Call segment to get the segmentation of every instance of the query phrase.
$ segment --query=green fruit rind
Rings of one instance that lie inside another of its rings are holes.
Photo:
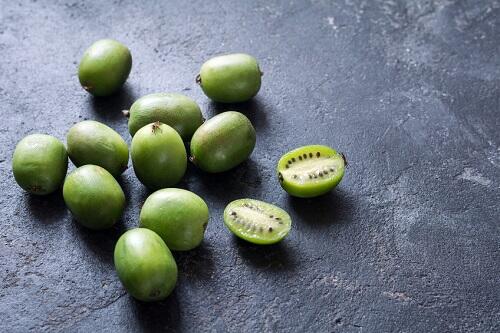
[[[262,73],[260,70],[257,60],[248,54],[238,53],[214,57],[205,62],[202,66],[197,80],[206,96],[217,102],[230,103],[241,102],[249,100],[257,94],[261,86],[261,79]]]
[[[256,135],[255,130],[250,121],[245,115],[235,111],[226,111],[206,121],[194,134],[191,140],[191,159],[195,165],[204,171],[214,173],[227,171],[235,167],[247,159],[253,151],[256,141]]]
[[[186,190],[175,188],[168,188],[159,190],[150,195],[146,200],[141,210],[140,217],[140,226],[155,231],[165,242],[171,250],[180,251],[188,251],[198,246],[203,240],[205,231],[209,218],[209,213],[208,206],[202,198],[192,192]]]
[[[178,269],[175,261],[169,249],[161,238],[154,232],[148,229],[142,228],[137,228],[125,232],[119,239],[116,244],[114,252],[114,262],[118,277],[129,294],[141,301],[149,302],[162,300],[168,297],[175,287],[177,281]]]
[[[129,156],[128,146],[121,136],[111,128],[97,121],[88,120],[77,123],[68,131],[67,138],[68,153],[71,160],[77,167],[88,164],[98,165],[104,168],[116,177],[126,170]]]
[[[319,196],[328,192],[338,185],[343,177],[345,169],[345,161],[343,155],[328,146],[320,145],[310,145],[297,148],[283,155],[278,163],[277,170],[278,177],[280,184],[285,191],[293,196],[307,198]],[[295,167],[295,163],[301,163],[300,166]]]
[[[169,187],[178,183],[184,175],[187,165],[187,155],[185,147],[181,137],[172,127],[156,122],[143,127],[133,136],[131,147],[131,157],[134,171],[138,179],[147,187],[152,190]]]
[[[86,50],[79,65],[78,74],[80,83],[86,91],[96,96],[105,96],[110,95],[120,89],[127,79],[132,66],[132,58],[129,49],[124,45],[116,40],[108,39],[103,39],[95,42]]]
[[[148,124],[158,121],[172,127],[180,134],[184,141],[189,141],[196,130],[204,121],[200,108],[196,102],[190,98],[184,95],[175,93],[156,93],[144,96],[135,101],[129,111],[129,118],[128,125],[131,136],[134,136],[139,129]]]
[[[259,200],[251,199],[238,199],[228,204],[224,211],[224,223],[229,230],[238,237],[254,244],[265,245],[274,244],[285,238],[288,234],[291,228],[291,218],[287,212],[276,206]]]
[[[14,152],[12,160],[12,168],[15,180],[21,188],[30,193],[38,195],[44,195],[52,193],[61,187],[67,172],[68,160],[66,149],[63,143],[53,136],[42,134],[32,134],[22,139],[17,145]]]
[[[63,188],[63,195],[65,203],[73,215],[77,222],[86,227],[92,229],[97,230],[109,228],[115,224],[121,216],[125,206],[125,196],[120,186],[113,176],[106,170],[100,166],[92,165],[85,165],[76,169],[66,177]]]

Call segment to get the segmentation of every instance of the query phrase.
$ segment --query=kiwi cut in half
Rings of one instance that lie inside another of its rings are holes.
[[[278,242],[287,236],[291,228],[291,219],[288,213],[282,209],[274,205],[261,201],[253,199],[239,199],[228,204],[224,212],[224,223],[229,230],[238,237],[254,244],[273,244]]]
[[[278,177],[280,184],[284,190],[293,196],[305,198],[315,197],[327,193],[335,187],[342,180],[347,163],[344,155],[327,146],[321,145],[310,145],[295,149],[283,155],[278,163],[277,170]]]

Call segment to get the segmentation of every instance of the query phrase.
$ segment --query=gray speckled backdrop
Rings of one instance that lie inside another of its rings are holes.
[[[0,219],[0,328],[1,332],[52,331],[86,332],[91,331],[258,332],[295,331],[326,332],[498,332],[500,328],[500,116],[500,1],[407,0],[271,1],[82,1],[2,1],[0,5],[0,170]],[[180,186],[198,193],[209,203],[211,218],[203,245],[195,251],[175,254],[181,272],[175,292],[163,303],[145,304],[134,301],[124,291],[115,274],[112,259],[113,245],[122,232],[137,225],[139,209],[148,194],[129,168],[120,180],[129,202],[121,223],[108,232],[91,232],[75,224],[58,193],[47,197],[34,197],[20,191],[11,174],[11,156],[16,142],[29,133],[45,132],[64,140],[68,127],[86,118],[101,121],[116,129],[130,142],[126,122],[120,112],[143,94],[161,91],[181,92],[199,101],[206,118],[228,109],[243,111],[253,122],[258,132],[257,146],[249,161],[228,173],[212,176],[191,167]],[[313,143],[328,144],[346,153],[351,164],[341,185],[331,194],[312,200],[292,199],[280,189],[273,170],[280,155],[297,146]],[[210,103],[193,81],[201,62],[216,54],[236,51],[249,52],[258,58],[265,73],[261,93],[252,102],[229,106]],[[241,197],[261,198],[287,209],[295,222],[288,238],[279,245],[261,248],[236,239],[222,226],[222,210],[229,201]],[[76,70],[81,54],[94,40],[105,37],[116,38],[130,47],[135,63],[122,93],[107,99],[94,99],[79,87]]]

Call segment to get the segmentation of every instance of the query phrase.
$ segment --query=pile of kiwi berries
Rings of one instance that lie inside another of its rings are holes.
[[[188,160],[205,172],[218,173],[232,169],[247,159],[255,148],[256,132],[249,119],[241,113],[234,111],[223,112],[205,121],[197,103],[189,97],[175,93],[155,93],[140,98],[125,112],[132,141],[130,151],[124,139],[110,127],[96,121],[88,120],[77,123],[67,133],[66,146],[55,137],[43,134],[31,134],[17,143],[12,160],[13,175],[20,187],[34,195],[47,195],[62,188],[64,201],[77,222],[88,228],[97,230],[109,228],[119,220],[126,205],[125,194],[116,179],[126,170],[130,154],[134,172],[141,183],[154,192],[146,200],[141,210],[138,228],[127,231],[120,237],[115,247],[114,260],[117,273],[126,290],[134,297],[143,301],[163,300],[175,287],[178,272],[175,260],[170,251],[187,251],[196,247],[202,242],[209,218],[209,208],[203,199],[193,192],[173,187],[185,176]],[[329,147],[321,145],[311,145],[295,149],[283,155],[278,162],[276,175],[282,188],[292,196],[307,198],[319,196],[333,189],[342,179],[346,165],[345,157]],[[262,73],[255,58],[246,54],[230,54],[214,57],[203,64],[196,79],[206,96],[217,102],[232,103],[247,101],[257,94],[260,88]],[[275,205],[258,200],[243,198],[229,203],[224,211],[223,220],[226,227],[236,236],[254,244],[274,244],[285,238],[291,229],[291,219],[288,213]],[[132,57],[128,47],[114,40],[104,39],[96,42],[87,49],[79,65],[79,80],[85,90],[94,96],[107,96],[117,92],[127,79],[132,66]],[[77,168],[66,176],[69,158]],[[186,150],[186,142],[190,142],[190,154]]]

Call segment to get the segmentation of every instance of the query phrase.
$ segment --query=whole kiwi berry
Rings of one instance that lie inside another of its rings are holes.
[[[22,139],[17,145],[14,152],[12,160],[12,168],[15,180],[21,188],[33,194],[42,195],[50,194],[60,188],[66,175],[68,163],[68,158],[66,149],[63,143],[53,136],[42,134],[32,134]]]
[[[180,251],[185,251],[190,250],[196,247],[202,242],[209,217],[209,213],[208,206],[202,198],[192,192],[183,189],[173,188],[168,188],[156,191],[147,198],[140,212],[140,226],[153,230],[162,238],[171,250]]]
[[[242,53],[235,53],[214,57],[205,62],[202,66],[196,80],[201,87],[206,96],[217,102],[227,103],[231,103],[247,101],[257,94],[261,86],[261,79],[262,73],[256,59],[250,55]]]
[[[119,134],[111,128],[106,125],[96,121],[88,120],[77,123],[71,127],[67,134],[67,139],[68,153],[71,160],[77,167],[88,164],[98,165],[104,168],[108,171],[115,177],[119,176],[127,167],[129,155],[127,144]]]
[[[178,183],[184,175],[187,165],[187,155],[185,147],[181,137],[173,128],[165,124],[158,122],[154,122],[143,127],[133,136],[131,147],[131,157],[134,171],[138,179],[147,187],[152,190],[163,188],[170,187]]]
[[[247,159],[254,149],[256,141],[256,135],[255,130],[250,121],[246,116],[241,113],[234,111],[228,111],[219,114],[205,122],[194,134],[191,140],[190,148],[191,152],[191,161],[197,166],[204,171],[214,173],[226,171],[235,167]]]
[[[85,90],[95,96],[108,96],[119,90],[128,78],[132,65],[132,57],[128,48],[120,42],[110,39],[103,39],[95,42],[86,50],[79,64],[78,74],[80,83]]]
[[[97,230],[109,228],[117,222],[121,216],[125,206],[125,196],[120,186],[113,176],[106,170],[100,166],[92,165],[85,165],[78,168],[68,175],[64,183],[63,190],[63,197],[66,204],[77,222],[88,228]]]
[[[120,237],[115,246],[114,253],[114,263],[119,278],[128,293],[132,295],[136,299],[147,302],[158,301],[165,299],[173,290],[176,284],[178,273],[177,265],[169,249],[161,238],[154,232],[148,229],[142,228],[135,228],[126,232]]]
[[[134,102],[129,111],[124,111],[125,115],[129,117],[128,125],[130,134],[132,137],[139,129],[148,124],[158,121],[174,128],[180,135],[184,141],[189,141],[196,130],[204,121],[200,108],[196,102],[190,98],[184,95],[176,93],[156,93],[143,96]]]

